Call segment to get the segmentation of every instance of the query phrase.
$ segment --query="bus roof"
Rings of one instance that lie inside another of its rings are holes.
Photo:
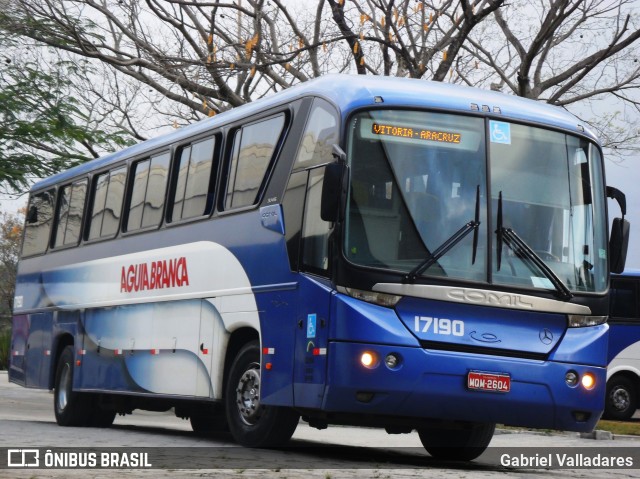
[[[537,123],[575,132],[596,140],[595,135],[587,129],[578,130],[580,120],[562,108],[539,102],[497,92],[464,86],[416,79],[362,75],[330,74],[308,81],[264,98],[230,110],[185,127],[104,156],[42,180],[33,186],[31,190],[40,190],[59,183],[63,183],[94,170],[100,169],[124,159],[142,154],[241,119],[256,113],[309,96],[320,96],[334,103],[339,109],[343,118],[356,109],[379,105],[381,98],[384,105],[390,107],[406,107],[445,110],[464,113],[471,113],[471,103],[482,109],[484,105],[490,110],[479,113],[504,119]],[[493,109],[499,107],[499,113]]]

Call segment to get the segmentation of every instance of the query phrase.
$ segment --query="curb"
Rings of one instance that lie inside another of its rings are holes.
[[[582,439],[603,440],[640,440],[640,436],[633,435],[615,434],[609,431],[603,430],[597,430],[587,433],[582,433],[562,431],[550,431],[530,429],[510,429],[496,428],[495,434],[526,434],[542,436],[565,436],[574,437]]]

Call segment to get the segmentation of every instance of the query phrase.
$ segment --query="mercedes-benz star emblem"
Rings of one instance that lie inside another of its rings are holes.
[[[541,330],[539,334],[539,339],[540,337],[541,342],[547,345],[551,344],[553,341],[553,334],[549,329],[545,328],[545,329]]]

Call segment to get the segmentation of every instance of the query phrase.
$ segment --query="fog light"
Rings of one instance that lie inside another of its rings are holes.
[[[377,356],[374,352],[366,351],[360,356],[360,361],[362,365],[368,368],[372,368],[376,366],[377,364]]]
[[[573,411],[573,416],[576,422],[587,422],[590,418],[592,413],[580,411]]]
[[[393,369],[397,368],[400,363],[400,358],[394,353],[389,353],[385,358],[385,362],[386,366],[390,369]]]
[[[582,385],[585,389],[590,390],[594,388],[595,386],[595,377],[590,373],[585,373],[582,378]]]
[[[566,373],[565,380],[568,386],[573,387],[574,387],[578,384],[579,378],[578,374],[574,371],[570,371]]]
[[[359,391],[356,394],[356,400],[363,403],[369,403],[374,398],[375,394],[375,393],[371,392],[367,392]]]

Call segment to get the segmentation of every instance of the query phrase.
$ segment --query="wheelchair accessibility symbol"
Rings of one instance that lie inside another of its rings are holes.
[[[490,121],[490,141],[493,143],[507,144],[511,144],[510,124],[505,122]]]

